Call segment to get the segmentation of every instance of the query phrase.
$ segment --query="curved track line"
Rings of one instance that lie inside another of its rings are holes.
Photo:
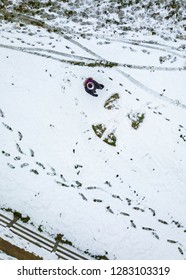
[[[40,52],[45,52],[58,55],[61,56],[72,58],[83,59],[91,60],[92,61],[96,61],[95,59],[82,56],[75,55],[71,54],[68,54],[61,52],[48,49],[37,48],[33,47],[23,47],[13,46],[2,44],[0,44],[0,45],[1,48],[5,48],[15,50],[29,53]]]
[[[142,83],[137,80],[130,75],[119,69],[117,69],[115,70],[124,76],[134,84],[150,94],[160,99],[169,103],[170,104],[175,105],[181,108],[186,109],[186,105],[181,103],[177,100],[172,99],[164,95],[163,96],[159,93],[146,86]],[[49,55],[35,52],[31,51],[33,50],[32,48],[28,48],[11,46],[0,44],[0,47],[7,48],[14,50],[23,52],[34,55],[52,59],[53,60],[65,63],[77,64],[72,61],[67,60],[63,59],[55,58]],[[83,46],[79,43],[73,40],[69,40],[75,44],[77,43],[78,46],[81,47],[89,53],[100,59],[101,59],[102,63],[107,62],[105,59],[95,53],[91,51],[87,48]],[[81,60],[82,66],[89,66],[87,65],[89,64],[82,61]],[[122,65],[116,65],[119,66],[124,66]],[[41,49],[39,48],[38,48],[39,50]],[[101,65],[104,66],[104,65],[105,64]]]
[[[118,72],[124,76],[134,84],[136,85],[145,91],[154,96],[159,98],[161,100],[168,102],[168,103],[184,109],[186,109],[186,105],[181,103],[177,100],[174,100],[164,95],[163,96],[159,93],[146,86],[142,83],[137,80],[130,75],[126,73],[119,69],[114,69]],[[89,53],[90,53],[96,57],[103,60],[104,58],[99,55],[98,55],[94,52],[83,46],[78,42],[72,39],[70,39],[70,43],[71,42],[77,45],[88,52]],[[68,40],[68,36],[66,36],[67,41]]]
[[[182,58],[186,58],[186,55],[183,55],[177,52],[181,52],[180,51],[178,48],[161,43],[155,42],[156,41],[151,41],[127,39],[113,38],[108,36],[102,35],[93,34],[87,33],[87,36],[91,37],[94,36],[94,37],[103,39],[108,40],[115,42],[122,42],[128,44],[139,46],[140,46],[157,50],[159,50],[171,53]],[[79,34],[83,34],[81,33],[76,33]]]
[[[148,44],[162,46],[170,49],[173,50],[180,51],[175,47],[171,46],[161,43],[159,43],[155,41],[137,40],[133,39],[118,39],[116,38],[114,39],[110,37],[103,35],[88,33],[86,34],[89,36],[93,36],[99,38],[99,37],[102,38],[108,39],[114,41],[119,41],[133,44],[138,45],[142,43],[143,44]],[[16,18],[23,21],[27,21],[31,24],[35,25],[36,22],[37,24],[37,25],[42,27],[46,29],[53,29],[53,27],[43,21],[39,19],[35,19],[35,18],[31,16],[18,13],[13,13],[15,14],[8,13],[8,15],[12,17],[13,15],[13,19]],[[60,35],[63,34],[63,29],[59,27],[54,32]],[[66,35],[63,35],[67,40],[71,39],[72,40],[70,36]],[[175,54],[178,56],[185,58],[186,56],[181,56],[178,54],[173,52],[173,54]],[[153,47],[158,50],[162,50],[167,51],[166,49],[157,48]],[[83,33],[77,32],[75,33],[77,34],[81,34]],[[85,48],[85,49],[89,50],[86,48]],[[148,47],[147,45],[146,47]]]
[[[186,109],[186,105],[181,103],[177,100],[172,99],[164,95],[162,95],[156,91],[155,91],[150,88],[146,86],[142,83],[137,80],[130,75],[126,73],[120,69],[117,69],[118,72],[124,76],[134,84],[150,94],[156,97],[173,105],[175,105],[184,109]]]
[[[127,39],[129,40],[125,39],[115,39],[117,40],[113,39],[113,40],[111,39],[109,40],[120,42],[122,42],[126,44],[132,44],[130,45],[140,46],[152,49],[163,51],[170,53],[182,58],[186,58],[186,55],[183,55],[179,53],[176,53],[179,51],[177,48],[163,44],[156,44],[156,43],[152,41],[153,42],[149,41],[142,41]],[[152,46],[155,45],[165,47],[165,48],[158,47]],[[176,52],[174,51],[178,51]],[[171,50],[168,50],[169,49]]]
[[[143,66],[128,64],[119,63],[106,60],[102,58],[101,60],[80,56],[68,54],[62,52],[46,49],[39,48],[25,47],[20,47],[1,44],[0,43],[0,47],[23,52],[36,55],[43,57],[49,58],[60,62],[67,63],[76,64],[81,63],[81,66],[94,66],[113,67],[118,66],[127,68],[143,70],[149,70],[154,71],[152,70],[163,71],[181,71],[186,70],[186,67],[165,67],[147,66]],[[45,52],[51,54],[67,57],[79,60],[80,61],[73,61],[69,60],[61,59],[51,56],[44,54]],[[86,62],[82,60],[87,60]]]

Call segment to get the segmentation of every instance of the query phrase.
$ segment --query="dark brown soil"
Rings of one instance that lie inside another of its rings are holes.
[[[10,256],[14,257],[19,260],[42,260],[42,258],[24,250],[16,246],[1,238],[0,239],[0,250],[9,255]]]

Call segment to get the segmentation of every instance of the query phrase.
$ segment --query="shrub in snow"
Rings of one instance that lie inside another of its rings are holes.
[[[131,124],[132,128],[137,129],[138,129],[141,123],[143,122],[145,115],[144,113],[134,112],[132,112],[128,114],[128,118],[131,120]]]
[[[105,101],[104,108],[110,110],[115,109],[119,109],[118,102],[118,101],[120,97],[118,93],[116,93],[111,96]]]

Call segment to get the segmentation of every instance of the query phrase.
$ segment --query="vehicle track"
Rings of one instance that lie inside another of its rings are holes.
[[[161,95],[157,92],[147,87],[143,84],[126,73],[122,70],[120,69],[116,69],[116,71],[117,71],[128,79],[133,83],[145,91],[173,105],[179,106],[180,107],[186,109],[186,105],[182,104],[181,104],[177,101],[169,98],[165,96],[159,96]],[[41,54],[40,52],[47,51],[39,48],[36,49],[38,50],[33,52],[27,49],[32,49],[30,48],[26,48],[27,52],[26,50],[25,52],[32,54],[41,56],[56,60],[63,62],[67,61],[65,60],[61,60],[45,54]],[[22,226],[21,230],[19,230],[19,225],[15,224],[10,229],[13,233],[18,235],[23,238],[25,234],[25,230]],[[50,244],[42,240],[40,236],[38,236],[34,239],[35,245],[40,246],[42,245],[49,249],[50,252],[53,247],[48,245]],[[82,48],[93,55],[101,60],[103,60],[103,58],[89,50],[88,48],[84,47]],[[157,239],[157,233],[155,233],[154,229],[147,229],[147,227],[142,227],[143,230],[149,230]],[[31,242],[32,239],[33,241],[33,237],[31,233],[28,233],[26,239]],[[131,219],[130,222],[132,227],[136,228],[135,220]],[[162,220],[163,219],[158,219],[159,223],[166,225],[168,224],[167,222]],[[172,240],[167,239],[169,240],[166,241],[173,244],[178,244],[179,242]],[[112,208],[108,205],[107,209],[109,213],[113,214]],[[184,254],[182,249],[179,247],[177,247],[181,249],[179,250],[182,255]],[[69,255],[68,251],[67,253],[64,257],[65,260]],[[57,52],[48,52],[51,53],[61,55]],[[78,43],[78,46],[82,45]],[[23,51],[21,47],[20,51]],[[86,59],[83,56],[82,59]],[[92,59],[92,61],[96,61],[94,60]],[[54,245],[55,246],[53,242],[52,245]],[[139,208],[138,211],[140,211]],[[75,44],[78,42],[74,43]]]
[[[81,66],[88,66],[93,67],[98,66],[109,67],[121,67],[133,69],[144,70],[148,70],[155,71],[153,70],[160,71],[185,71],[186,67],[164,67],[152,66],[138,65],[122,63],[118,63],[116,62],[103,59],[94,59],[81,56],[74,55],[68,54],[61,52],[48,49],[37,48],[31,47],[20,47],[1,44],[0,43],[0,47],[3,48],[14,50],[40,56],[43,57],[49,58],[60,62],[67,63],[76,64],[79,62]],[[50,55],[44,54],[47,53],[56,55],[70,58],[78,60],[76,62],[74,61],[62,59],[57,58]],[[87,48],[83,49],[87,51]]]
[[[168,97],[159,93],[148,87],[122,70],[118,68],[114,69],[126,78],[131,82],[146,92],[156,97],[157,98],[170,104],[181,108],[186,109],[186,104],[181,103],[179,100],[175,100]],[[0,44],[0,47],[14,50],[27,53],[33,55],[44,57],[50,59],[64,63],[68,63],[76,65],[78,65],[78,61],[75,62],[70,60],[62,59],[57,58],[50,55],[34,51],[32,51],[32,48],[20,47],[11,46],[7,45]],[[111,68],[110,67],[110,62],[101,57],[92,51],[88,52],[92,55],[96,56],[99,60],[87,59],[91,61],[83,62],[84,57],[80,57],[83,59],[80,62],[82,67],[83,66],[103,66]],[[155,67],[141,68],[141,66],[134,66],[134,69],[143,69],[147,70],[148,68],[152,70],[153,69],[155,69]],[[114,66],[120,66],[130,68],[133,66],[129,65],[117,64]],[[37,51],[42,50],[42,52],[47,52],[47,50],[43,50],[42,48],[36,48],[39,50]],[[83,49],[89,51],[86,47],[83,47]],[[163,69],[166,71],[167,68],[161,68],[161,70]],[[81,45],[80,43],[76,44],[80,47]],[[71,40],[72,43],[75,43],[74,40]],[[182,70],[186,70],[185,66]],[[50,51],[51,54],[54,51]],[[69,57],[71,55],[65,55]],[[180,68],[176,69],[180,71]],[[58,54],[61,52],[57,52]],[[92,61],[94,61],[93,63],[92,65]],[[56,53],[55,50],[54,53]],[[63,55],[63,53],[60,54]]]
[[[146,92],[152,95],[153,95],[159,99],[169,103],[173,105],[181,108],[186,109],[186,104],[183,104],[177,100],[174,100],[162,94],[157,92],[146,86],[145,85],[122,70],[117,68],[115,68],[115,71],[119,72],[122,75],[129,80],[134,84]],[[67,37],[65,38],[71,40],[69,41],[75,44],[80,47],[82,47],[82,49],[86,51],[92,55],[93,55],[99,59],[103,59],[104,61],[104,58],[94,52],[90,50],[86,47],[83,46],[83,45],[76,41]],[[186,69],[185,66],[184,69]]]
[[[186,109],[186,104],[183,104],[177,100],[172,99],[150,88],[145,85],[122,70],[121,69],[117,69],[117,71],[129,80],[134,84],[146,92],[168,103],[184,109]]]
[[[119,42],[131,45],[139,46],[144,47],[151,49],[163,51],[167,53],[170,53],[177,56],[181,58],[186,58],[186,55],[180,54],[181,49],[180,49],[176,47],[161,43],[151,40],[146,40],[128,39],[122,38],[122,39],[119,37],[112,37],[102,34],[97,34],[87,33],[83,35],[86,38],[90,38],[94,37],[97,39],[99,38],[114,42]],[[78,32],[76,32],[76,36],[79,34],[81,37],[82,33]],[[186,48],[185,44],[184,46],[183,44],[183,49]],[[69,37],[70,39],[70,36]]]

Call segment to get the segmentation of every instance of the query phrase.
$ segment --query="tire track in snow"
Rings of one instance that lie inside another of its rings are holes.
[[[70,58],[79,60],[81,64],[81,66],[88,66],[92,67],[99,65],[105,67],[114,67],[119,66],[132,69],[145,70],[167,71],[185,71],[186,67],[168,67],[148,66],[142,66],[131,64],[119,63],[103,59],[103,58],[99,60],[82,56],[68,54],[61,52],[48,49],[37,48],[31,47],[20,47],[1,44],[0,43],[0,47],[4,48],[18,51],[38,56],[45,57],[49,59],[52,59],[60,62],[76,64],[76,62],[70,60],[60,59],[56,57],[54,57],[50,55],[44,54],[47,53],[56,55]],[[87,60],[87,62],[84,61]]]
[[[141,44],[146,44],[158,46],[162,46],[166,48],[165,51],[167,48],[173,50],[178,51],[178,48],[170,45],[155,41],[151,40],[143,40],[122,38],[122,40],[120,35],[120,37],[114,36],[116,37],[106,35],[104,34],[100,34],[86,33],[85,37],[93,37],[98,38],[107,39],[111,41],[127,42],[131,43],[129,42],[136,44],[134,43]],[[75,33],[80,35],[83,33],[79,32],[77,32]]]
[[[90,58],[84,57],[72,55],[56,51],[39,48],[22,47],[12,46],[8,45],[0,44],[0,47],[3,48],[9,49],[17,51],[43,57],[47,58],[61,62],[73,63],[73,61],[62,59],[48,55],[52,53],[53,54],[54,54],[66,57],[73,58],[73,59],[76,58],[83,61],[84,60],[91,61],[95,62],[97,60]],[[45,52],[50,53],[48,54],[46,54],[42,52]]]
[[[124,76],[134,84],[142,89],[148,93],[154,96],[159,98],[159,99],[181,108],[186,109],[186,105],[178,101],[180,100],[175,100],[168,97],[157,92],[146,86],[142,83],[120,69],[116,69],[116,71],[117,71]],[[70,63],[73,61],[68,61],[53,57],[48,55],[35,52],[34,53],[32,48],[29,48],[19,47],[4,45],[0,44],[0,47],[6,48],[10,48],[10,49],[19,51],[38,56],[44,57],[55,60],[61,62],[65,62]],[[50,53],[58,54],[64,55],[64,53],[57,52],[55,51],[49,50],[49,54]],[[103,61],[105,61],[104,59],[93,52],[91,50],[91,54],[93,54]],[[48,50],[44,50],[41,48],[35,48],[39,51],[45,51],[47,52]],[[128,65],[125,64],[126,67],[135,68],[135,66],[131,67],[132,66]],[[136,66],[136,69],[145,69],[140,67],[142,66]],[[75,57],[74,55],[70,55],[66,54],[66,56],[71,57]],[[98,60],[90,59],[89,60],[96,62],[94,61],[98,62]],[[152,71],[152,67],[150,66],[146,69],[151,69]],[[85,59],[84,57],[79,57],[78,55],[78,58]],[[162,71],[162,69],[166,70],[168,68],[164,67],[166,68],[161,68]],[[78,42],[78,46],[81,46],[80,42],[79,44]],[[83,50],[87,50],[86,46]],[[71,40],[71,42],[74,42],[74,40]],[[124,66],[123,64],[120,66]],[[174,69],[175,70],[173,67],[172,70]],[[184,70],[186,69],[185,67]]]
[[[119,42],[124,43],[131,45],[139,46],[149,48],[151,49],[163,51],[167,53],[170,53],[177,56],[181,58],[186,58],[186,55],[183,55],[178,52],[182,51],[180,49],[173,46],[167,45],[168,44],[159,43],[155,41],[138,40],[132,39],[122,39],[115,37],[115,38],[107,36],[108,35],[103,35],[87,33],[87,37],[92,37],[108,40],[115,42]],[[79,35],[83,34],[78,32],[75,34],[81,34]],[[184,45],[183,46],[184,48]]]
[[[122,70],[120,69],[115,70],[117,71],[129,80],[134,84],[146,92],[168,103],[184,109],[186,109],[186,105],[178,101],[180,100],[175,100],[168,97],[148,87],[139,81],[134,78],[130,75],[126,73]]]
[[[164,95],[162,97],[162,94],[157,92],[146,86],[142,83],[134,78],[130,75],[126,73],[122,70],[118,69],[114,69],[126,78],[131,82],[146,92],[152,95],[153,95],[161,100],[162,100],[170,104],[181,108],[186,109],[186,105],[184,104],[183,104],[177,100],[174,100]],[[104,59],[104,58],[99,55],[98,55],[94,52],[90,50],[86,47],[85,47],[81,44],[72,39],[69,39],[70,41],[71,42],[79,46],[80,48],[81,46],[83,50],[85,50],[92,55],[93,55],[99,59],[105,60]],[[68,39],[68,38],[66,35],[66,39]]]
[[[130,220],[130,223],[132,227],[136,228],[136,224],[134,220]],[[111,207],[109,205],[107,208],[108,212],[110,212],[111,214],[115,214],[114,213]],[[168,224],[165,220],[164,222],[166,223],[161,222],[164,220],[158,219],[159,222],[166,225]],[[168,242],[173,244],[174,243],[174,244],[178,241],[174,241],[174,242]],[[142,228],[143,230],[147,230],[147,228]],[[180,252],[181,254],[181,249],[179,250]],[[154,230],[152,229],[151,229],[152,231]],[[136,208],[135,210],[137,210]]]
[[[87,57],[75,55],[73,54],[68,54],[63,52],[57,51],[50,49],[41,48],[37,47],[22,47],[10,45],[0,44],[0,47],[14,50],[25,52],[31,53],[34,52],[40,52],[38,53],[44,52],[48,52],[46,53],[57,55],[71,58],[84,59],[95,61],[95,59]]]
[[[160,98],[159,93],[158,93],[150,89],[143,84],[136,80],[136,79],[133,78],[130,80],[141,88],[154,95],[157,97],[157,93]],[[182,108],[186,109],[186,107],[184,104],[180,104],[169,98],[164,96],[164,98],[163,99],[167,101],[171,104],[178,105],[176,106],[181,105]],[[178,247],[178,251],[179,251],[181,255],[184,255],[183,249],[185,251],[182,244],[180,242],[174,241],[172,243],[176,244],[178,243],[182,248]],[[157,216],[156,218],[157,222],[167,226],[170,224],[168,222],[164,221],[161,219],[157,219]],[[150,229],[150,232],[151,230],[153,236],[157,239],[159,239],[160,238],[154,229]],[[111,207],[109,206],[106,207],[106,208],[109,213],[114,214],[114,213]],[[135,225],[134,220],[130,220],[131,227],[137,228],[136,227],[136,223]],[[129,78],[128,75],[119,69],[116,69],[116,71],[121,72],[122,76],[123,74],[128,78]],[[152,213],[152,217],[155,217],[155,212],[153,209],[149,207],[149,208]],[[91,54],[93,54],[100,59],[103,58],[96,54],[91,51]],[[141,226],[141,229],[144,230],[149,230],[149,228],[148,228]],[[136,207],[132,209],[139,210],[138,207]],[[78,47],[82,45],[78,43]],[[88,48],[82,48],[85,50]],[[168,238],[167,240],[170,244],[169,240]],[[144,212],[142,213],[145,213],[145,209]],[[97,202],[97,201],[98,200],[94,201]],[[101,201],[100,199],[99,202]],[[171,233],[171,228],[170,231]],[[87,201],[87,198],[86,199]]]
[[[163,51],[167,53],[170,53],[181,58],[186,58],[186,55],[184,55],[180,54],[178,49],[174,47],[159,43],[157,45],[156,42],[152,41],[145,41],[126,39],[111,39],[109,40],[120,42],[122,42],[126,44],[132,45],[139,46],[143,47],[160,51]],[[159,46],[161,47],[156,47]],[[165,48],[162,48],[163,47]],[[178,52],[175,52],[176,51]]]
[[[167,67],[149,66],[145,66],[121,63],[117,63],[117,66],[120,66],[130,68],[144,70],[149,70],[166,71],[179,71],[186,70],[186,68],[185,66],[181,67]],[[112,61],[105,60],[103,57],[97,54],[88,48],[84,46],[80,43],[68,36],[64,36],[65,39],[70,41],[72,43],[83,49],[85,51],[91,55],[92,55],[98,58],[98,59],[106,61],[112,63]]]

